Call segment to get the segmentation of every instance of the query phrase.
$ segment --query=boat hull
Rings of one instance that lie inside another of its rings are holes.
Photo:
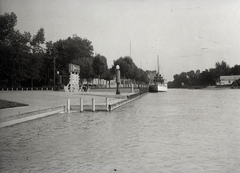
[[[152,92],[167,92],[168,89],[166,84],[154,84],[156,85],[152,85],[149,87],[149,91]]]

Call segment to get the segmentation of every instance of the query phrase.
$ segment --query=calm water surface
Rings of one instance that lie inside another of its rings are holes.
[[[126,106],[109,113],[102,112],[92,113],[85,113],[59,114],[17,125],[0,129],[0,172],[90,172],[123,172],[125,173],[136,172],[214,172],[233,173],[240,172],[240,90],[170,90],[166,93],[150,93]]]

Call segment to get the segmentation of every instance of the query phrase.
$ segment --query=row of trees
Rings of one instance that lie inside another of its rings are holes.
[[[132,57],[127,56],[125,58],[121,57],[118,59],[114,61],[114,64],[111,69],[111,73],[114,73],[115,70],[117,65],[119,65],[120,66],[121,76],[124,79],[132,79],[130,80],[134,81],[139,84],[140,83],[148,84],[149,82],[149,78],[147,72],[137,67],[131,58]]]
[[[206,69],[205,71],[200,72],[200,70],[197,70],[196,72],[192,70],[188,72],[183,72],[179,74],[175,74],[174,76],[174,80],[173,81],[168,83],[168,86],[174,88],[178,88],[192,86],[203,86],[216,85],[217,81],[218,83],[220,79],[220,76],[229,75],[240,75],[240,65],[236,65],[233,67],[231,67],[224,61],[220,62],[216,62],[215,64],[215,68]]]
[[[108,68],[106,57],[100,54],[94,55],[92,42],[87,39],[74,35],[65,39],[61,39],[55,42],[50,41],[45,43],[44,29],[40,28],[36,34],[32,36],[29,32],[20,33],[20,31],[14,28],[17,24],[17,16],[13,13],[6,13],[0,16],[0,72],[0,87],[10,87],[49,86],[53,86],[54,81],[53,80],[57,70],[66,80],[69,74],[68,69],[68,64],[71,63],[79,65],[81,71],[80,73],[81,79],[85,79],[89,82],[94,78],[106,79],[107,80],[112,80],[115,73],[115,68],[117,64],[120,65],[121,77],[124,78],[133,80],[139,83],[148,83],[148,78],[146,72],[136,66],[131,58],[127,56],[123,58],[121,57],[115,61],[113,67]]]
[[[0,59],[1,63],[0,68],[0,76],[1,84],[10,84],[14,85],[17,83],[21,83],[22,81],[26,81],[33,82],[34,79],[39,79],[40,75],[41,67],[43,61],[44,51],[43,47],[41,45],[45,42],[44,33],[44,29],[40,28],[36,34],[32,36],[29,32],[20,33],[19,30],[15,30],[14,28],[17,23],[17,16],[13,13],[9,14],[5,13],[6,14],[0,16],[0,55],[1,53]]]

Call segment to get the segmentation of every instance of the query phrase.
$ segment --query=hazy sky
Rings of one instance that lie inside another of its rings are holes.
[[[240,64],[240,0],[167,0],[50,0],[0,0],[0,14],[7,12],[14,12],[18,18],[18,22],[16,28],[22,32],[29,31],[33,36],[41,26],[44,28],[46,41],[56,41],[60,39],[65,39],[74,34],[92,41],[95,53],[99,53],[107,58],[109,67],[113,65],[113,60],[130,55],[130,41],[131,43],[131,55],[137,66],[145,70],[157,70],[157,55],[159,55],[161,71],[169,81],[173,80],[173,75],[181,72],[200,69],[201,71],[215,66],[215,62],[224,60],[231,66],[236,64]]]

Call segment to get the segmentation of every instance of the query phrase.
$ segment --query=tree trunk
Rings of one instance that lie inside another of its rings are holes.
[[[48,68],[47,82],[47,85],[50,86],[49,71],[49,67]]]
[[[33,88],[33,78],[31,78],[31,88]]]
[[[21,86],[21,81],[19,79],[18,84],[19,89]]]
[[[100,85],[100,74],[98,77],[98,85]]]
[[[15,79],[11,78],[11,83],[13,89],[14,86],[14,80]]]

